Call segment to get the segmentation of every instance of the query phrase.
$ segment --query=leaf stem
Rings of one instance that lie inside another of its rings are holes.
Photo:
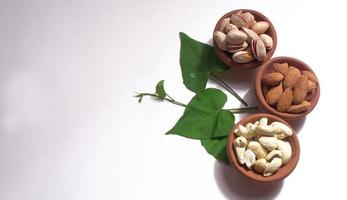
[[[258,109],[258,106],[254,106],[254,107],[238,108],[225,109],[233,113],[244,113],[252,111]]]
[[[242,99],[242,97],[237,94],[234,90],[221,79],[216,75],[213,73],[211,73],[211,77],[212,75],[222,87],[223,87],[229,92],[244,105],[247,106],[248,106],[247,102],[246,101]]]
[[[135,97],[141,98],[145,96],[149,96],[154,97],[161,100],[165,100],[176,105],[183,107],[187,107],[187,105],[178,101],[174,100],[173,98],[168,95],[166,95],[170,98],[160,98],[157,94],[147,93],[137,93],[137,95]],[[257,106],[252,106],[254,107],[239,108],[223,109],[229,111],[233,113],[244,113],[252,111],[258,109],[258,107]]]
[[[139,94],[134,97],[137,97],[142,98],[144,96],[151,96],[157,98],[161,100],[165,100],[172,103],[177,105],[179,106],[186,107],[187,105],[183,103],[179,102],[175,100],[171,97],[168,95],[166,95],[170,98],[163,97],[165,98],[160,98],[157,94],[145,93],[136,93]]]

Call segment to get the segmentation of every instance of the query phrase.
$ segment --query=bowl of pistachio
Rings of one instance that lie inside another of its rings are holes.
[[[256,11],[247,9],[238,9],[227,13],[218,20],[213,32],[213,42],[215,51],[218,57],[227,65],[231,67],[237,67],[243,69],[250,69],[258,67],[271,58],[276,49],[277,43],[277,35],[274,27],[270,20],[262,14]]]

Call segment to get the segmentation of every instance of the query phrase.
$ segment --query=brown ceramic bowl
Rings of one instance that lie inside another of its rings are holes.
[[[259,182],[273,182],[281,180],[287,177],[295,168],[298,162],[300,154],[300,147],[298,139],[294,130],[289,124],[282,119],[276,116],[269,114],[262,113],[258,114],[251,115],[243,119],[235,125],[232,131],[229,135],[228,139],[227,150],[229,161],[234,165],[237,170],[250,179]],[[253,123],[263,117],[268,118],[270,124],[274,121],[282,122],[292,129],[293,133],[287,140],[290,144],[292,148],[292,156],[289,162],[285,165],[280,168],[276,173],[269,177],[265,177],[249,169],[244,165],[239,164],[238,159],[237,161],[236,153],[233,147],[233,142],[236,137],[234,131],[238,126],[240,124],[245,125],[250,122]]]
[[[297,59],[290,57],[276,57],[271,59],[264,63],[260,69],[258,70],[255,81],[255,90],[256,96],[262,106],[263,107],[269,112],[282,118],[288,120],[293,120],[300,119],[304,117],[313,110],[317,103],[319,99],[320,93],[320,85],[318,82],[318,86],[311,100],[310,99],[311,106],[306,112],[295,114],[288,113],[284,112],[280,112],[278,111],[273,107],[267,104],[264,97],[261,86],[261,80],[264,75],[273,71],[273,64],[276,63],[287,63],[291,66],[295,66],[296,67],[300,70],[306,70],[311,72],[314,73],[310,67],[308,65],[301,61]]]
[[[250,69],[255,68],[260,66],[266,61],[272,57],[276,49],[277,45],[277,35],[274,27],[270,20],[267,18],[262,14],[256,11],[247,9],[237,9],[239,10],[234,10],[227,13],[221,17],[217,23],[213,32],[213,33],[219,29],[220,24],[222,20],[240,11],[247,12],[249,12],[254,15],[256,21],[265,21],[269,23],[269,28],[265,33],[272,37],[273,41],[273,46],[271,50],[267,52],[266,58],[262,62],[255,60],[249,63],[243,64],[234,62],[231,57],[232,55],[231,53],[224,51],[217,46],[214,39],[213,40],[214,48],[217,55],[225,64],[231,67],[237,67],[243,69]]]

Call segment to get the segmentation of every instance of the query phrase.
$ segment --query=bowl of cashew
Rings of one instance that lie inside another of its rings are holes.
[[[300,154],[300,145],[294,129],[284,120],[274,115],[262,113],[248,116],[236,124],[230,134],[229,133],[227,148],[228,157],[231,164],[234,165],[237,170],[251,180],[258,182],[275,182],[283,179],[290,175],[295,168],[299,160]]]

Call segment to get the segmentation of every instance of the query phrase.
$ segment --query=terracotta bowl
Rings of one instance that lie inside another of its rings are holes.
[[[267,104],[264,97],[261,86],[261,80],[264,75],[273,71],[273,64],[276,63],[283,63],[287,62],[290,66],[294,66],[298,68],[300,70],[306,70],[311,72],[314,73],[310,67],[308,65],[301,61],[297,59],[290,57],[276,57],[271,59],[264,63],[258,71],[256,76],[255,83],[255,90],[256,96],[262,106],[266,110],[271,113],[280,117],[287,120],[294,120],[303,118],[314,109],[319,99],[320,93],[320,85],[318,82],[318,86],[311,100],[310,99],[311,106],[306,112],[295,114],[288,113],[282,112],[277,111],[275,108]]]
[[[273,182],[281,180],[287,177],[295,168],[298,162],[300,154],[300,147],[298,139],[294,130],[289,124],[282,119],[276,116],[269,114],[262,113],[258,114],[251,115],[243,119],[238,123],[234,127],[228,138],[227,150],[229,161],[234,165],[237,170],[250,179],[259,182]],[[291,128],[293,132],[292,136],[288,137],[287,141],[289,142],[292,148],[292,156],[289,162],[285,165],[280,168],[276,173],[269,177],[265,177],[249,169],[244,165],[239,164],[238,159],[237,161],[236,153],[233,147],[233,140],[237,137],[234,131],[238,126],[240,124],[245,125],[250,122],[252,123],[258,120],[263,117],[268,118],[270,124],[274,121],[282,122]]]
[[[217,55],[225,64],[231,67],[237,67],[243,69],[252,69],[260,66],[266,61],[272,57],[276,49],[277,45],[277,35],[274,27],[270,20],[267,18],[262,14],[258,12],[253,10],[243,9],[237,9],[239,10],[234,10],[227,13],[221,17],[217,23],[213,32],[213,33],[219,29],[220,24],[222,20],[228,17],[237,12],[241,11],[245,12],[249,12],[254,15],[256,21],[265,21],[269,23],[269,28],[265,33],[272,37],[273,41],[273,46],[271,50],[267,52],[266,58],[262,62],[255,60],[249,63],[243,64],[234,62],[231,57],[232,54],[228,52],[224,51],[217,46],[214,39],[213,40],[214,48]]]

